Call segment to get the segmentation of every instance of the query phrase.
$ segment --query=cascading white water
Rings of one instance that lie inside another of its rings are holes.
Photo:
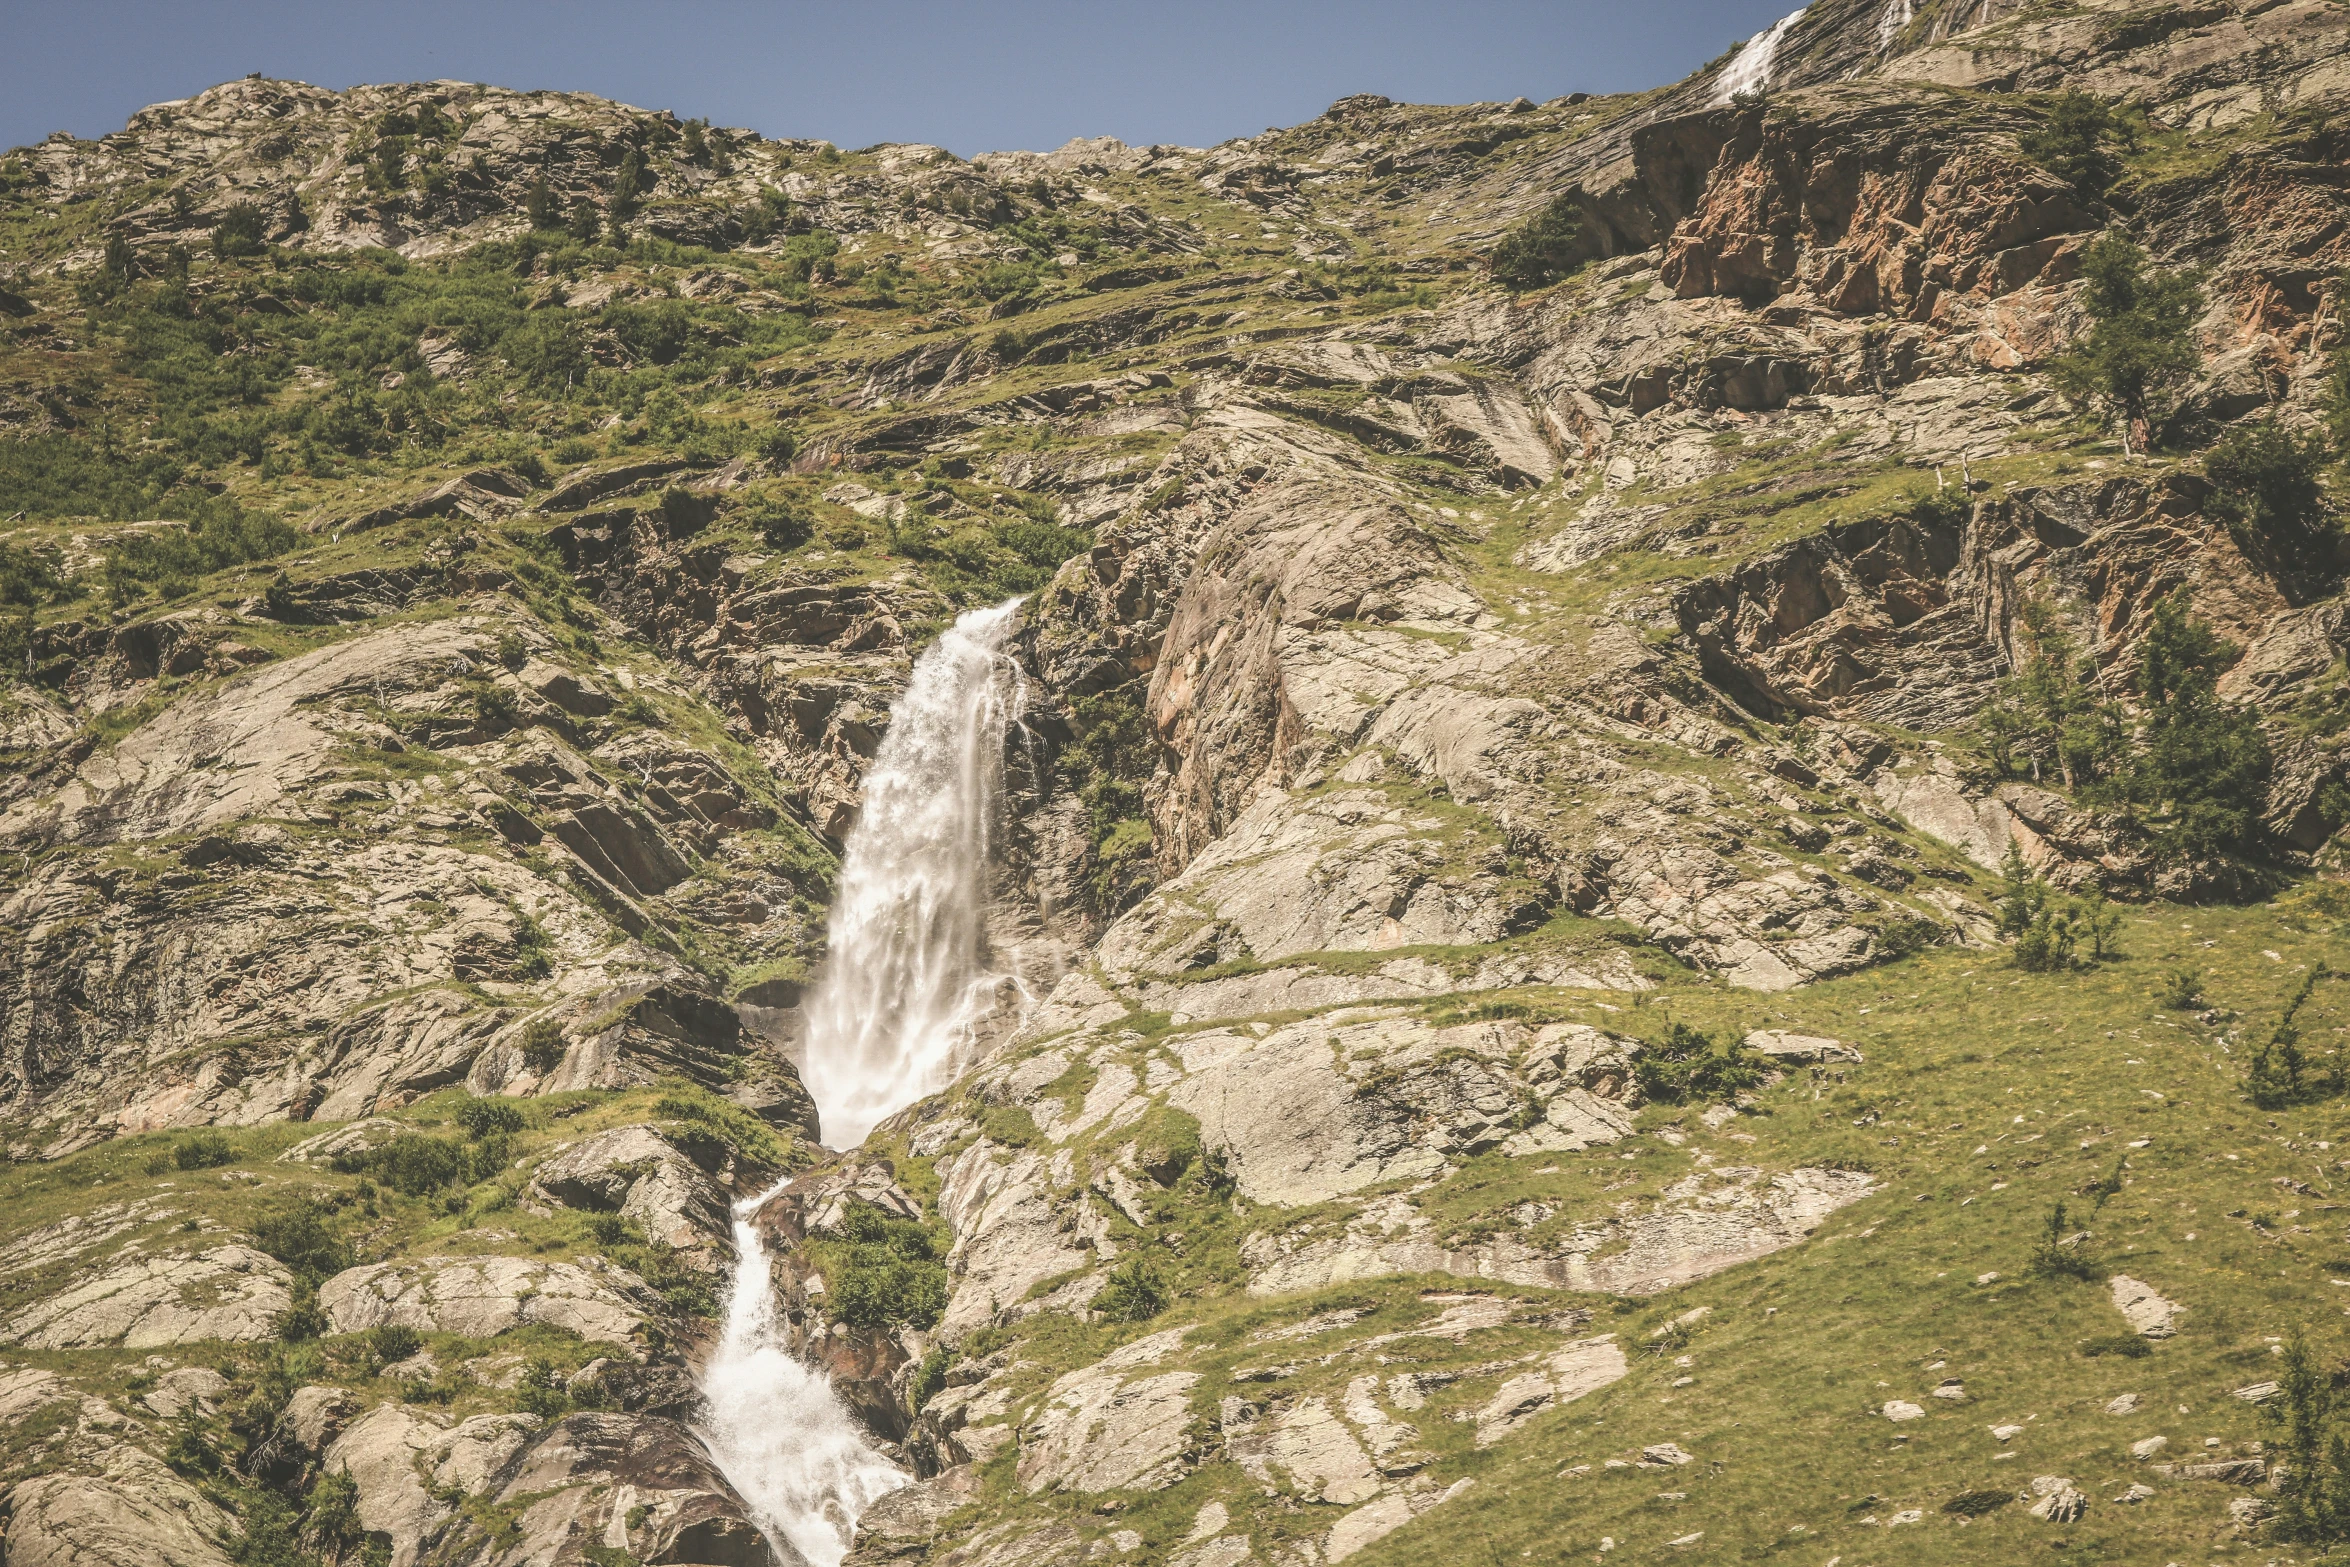
[[[865,781],[863,812],[850,837],[830,921],[828,973],[809,999],[804,1076],[830,1146],[853,1147],[880,1119],[942,1085],[996,985],[980,968],[989,842],[1006,738],[1025,697],[1021,671],[1004,650],[1018,604],[965,613],[917,662]],[[853,1541],[855,1519],[869,1504],[909,1478],[875,1452],[822,1373],[793,1358],[776,1315],[770,1258],[750,1216],[773,1192],[737,1205],[734,1229],[737,1256],[720,1342],[704,1372],[704,1442],[788,1567],[837,1567]]]
[[[776,1318],[769,1256],[749,1216],[772,1192],[738,1205],[733,1229],[738,1259],[727,1299],[722,1339],[705,1372],[705,1412],[701,1435],[714,1458],[771,1541],[785,1550],[781,1567],[837,1567],[852,1543],[855,1519],[872,1501],[907,1482],[909,1477],[876,1453],[823,1374],[791,1356]]]
[[[994,994],[997,977],[978,971],[985,922],[988,848],[1007,735],[1025,700],[1025,682],[1005,650],[1018,600],[966,614],[919,659],[865,780],[861,817],[851,834],[829,923],[827,973],[808,1001],[804,1076],[830,1147],[853,1147],[885,1116],[943,1085],[959,1048]]]
[[[1808,9],[1807,5],[1786,16],[1766,31],[1748,40],[1725,66],[1716,80],[1713,101],[1718,104],[1727,103],[1741,93],[1765,91],[1771,81],[1779,45]]]

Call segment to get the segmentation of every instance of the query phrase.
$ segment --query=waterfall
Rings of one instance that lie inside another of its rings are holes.
[[[1018,607],[1016,601],[964,614],[918,661],[865,780],[862,812],[850,839],[829,923],[827,973],[808,1000],[804,1079],[816,1102],[828,1146],[852,1148],[886,1115],[943,1086],[974,1023],[991,1002],[998,977],[978,968],[986,908],[988,848],[1007,735],[1025,700],[1025,683],[1005,648]]]
[[[855,1519],[871,1501],[907,1482],[908,1476],[871,1449],[862,1430],[821,1373],[791,1355],[776,1317],[769,1256],[749,1216],[773,1191],[737,1206],[733,1229],[738,1259],[727,1299],[722,1339],[705,1372],[705,1408],[701,1434],[715,1460],[771,1541],[782,1548],[778,1567],[837,1567],[852,1543]]]
[[[1805,13],[1807,5],[1785,17],[1763,33],[1747,41],[1725,66],[1716,80],[1713,103],[1726,104],[1741,93],[1762,91],[1768,87],[1773,72],[1777,50],[1786,36]]]
[[[884,1117],[945,1083],[974,1024],[991,1002],[997,977],[981,972],[989,843],[1006,739],[1025,699],[1024,679],[1005,650],[1018,600],[965,614],[918,660],[865,781],[863,811],[851,834],[830,919],[828,972],[809,998],[804,1075],[830,1146],[853,1147]],[[780,1186],[735,1208],[736,1259],[720,1342],[704,1372],[703,1441],[788,1567],[839,1567],[863,1508],[909,1478],[874,1451],[822,1372],[794,1358],[775,1308],[771,1260],[750,1217]]]

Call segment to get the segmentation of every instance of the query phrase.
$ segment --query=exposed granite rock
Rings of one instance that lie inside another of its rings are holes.
[[[387,1323],[484,1339],[525,1324],[546,1324],[594,1341],[627,1344],[648,1315],[647,1291],[636,1277],[594,1256],[577,1263],[549,1262],[519,1257],[478,1257],[369,1265],[339,1273],[319,1287],[318,1301],[336,1332],[359,1332]]]
[[[246,1246],[231,1245],[196,1254],[125,1253],[94,1269],[68,1288],[23,1308],[0,1327],[0,1340],[42,1350],[106,1345],[137,1349],[212,1340],[259,1341],[276,1336],[275,1318],[292,1304],[292,1277],[280,1263]]]

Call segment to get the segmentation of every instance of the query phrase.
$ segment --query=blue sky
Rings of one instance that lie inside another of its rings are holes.
[[[1307,119],[1349,91],[1444,103],[1646,88],[1673,80],[1776,19],[1789,0],[1457,0],[1445,5],[1386,0],[1202,0],[1189,4],[1033,0],[987,5],[928,0],[613,2],[609,0],[238,0],[0,0],[0,147],[27,144],[61,128],[87,138],[118,129],[132,110],[254,71],[326,85],[443,78],[591,92],[777,136],[819,136],[852,148],[882,140],[934,142],[963,155],[1005,148],[1048,148],[1077,135],[1114,135],[1128,141],[1205,144]]]

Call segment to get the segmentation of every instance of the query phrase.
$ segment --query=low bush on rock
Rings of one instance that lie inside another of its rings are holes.
[[[826,1280],[831,1311],[836,1319],[857,1327],[884,1328],[903,1326],[926,1330],[936,1324],[945,1309],[949,1282],[939,1239],[926,1224],[892,1216],[866,1203],[849,1204],[837,1235],[819,1242],[812,1248]]]
[[[1554,198],[1526,222],[1503,237],[1492,253],[1490,263],[1493,279],[1510,289],[1533,289],[1557,280],[1588,258],[1589,250],[1581,208],[1571,195]]]
[[[1726,1034],[1718,1041],[1685,1023],[1672,1023],[1661,1040],[1646,1043],[1634,1062],[1634,1077],[1643,1096],[1653,1102],[1672,1104],[1725,1101],[1762,1085],[1770,1070],[1766,1062],[1743,1045],[1734,1035]]]
[[[1106,1285],[1094,1299],[1092,1308],[1114,1321],[1135,1322],[1147,1320],[1166,1310],[1172,1298],[1165,1281],[1149,1258],[1137,1255],[1113,1267]]]
[[[236,1162],[237,1154],[225,1137],[216,1132],[203,1132],[182,1141],[173,1150],[173,1163],[180,1171],[193,1171],[224,1166]]]

